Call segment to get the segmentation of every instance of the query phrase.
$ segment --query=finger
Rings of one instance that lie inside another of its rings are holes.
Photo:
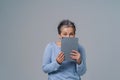
[[[64,53],[61,57],[61,59],[64,59],[65,55],[64,57]]]
[[[60,52],[58,55],[59,58],[63,53],[64,52]]]
[[[64,60],[64,58],[60,58],[60,62],[63,62]]]
[[[76,60],[76,56],[71,56],[70,55],[71,59]]]
[[[59,55],[60,59],[63,55],[64,57],[64,53],[62,53]]]
[[[58,59],[61,64],[64,60],[64,56]]]
[[[75,53],[70,53],[71,55],[76,56],[78,55]]]
[[[64,56],[60,57],[58,58],[63,61],[64,60]]]
[[[62,63],[64,60],[64,55],[61,59]]]
[[[78,51],[74,50],[71,51],[74,53],[80,53]]]
[[[62,53],[60,57],[59,56],[60,59],[64,58],[64,54]]]

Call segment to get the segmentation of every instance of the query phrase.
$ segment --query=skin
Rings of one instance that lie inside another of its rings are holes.
[[[60,39],[64,37],[75,37],[74,29],[71,27],[66,27],[66,25],[61,28],[61,33],[59,34],[58,35]],[[81,56],[79,52],[75,50],[72,50],[71,56],[70,54],[71,59],[76,60],[77,64],[80,64],[81,62],[81,57],[80,59]],[[65,57],[63,52],[60,52],[57,57],[56,60],[59,64],[62,64],[63,60],[64,62],[64,57]],[[57,46],[61,47],[61,41],[58,41],[56,42]]]

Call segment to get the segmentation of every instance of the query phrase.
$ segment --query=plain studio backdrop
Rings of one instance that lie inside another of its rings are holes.
[[[86,75],[82,76],[82,80],[120,80],[120,25],[120,1],[118,0],[0,0],[0,80],[47,80],[47,74],[45,74],[42,70],[42,59],[45,47],[48,43],[54,41],[58,40],[57,31],[57,26],[61,20],[65,19],[69,19],[74,22],[75,22],[77,29],[77,31],[76,36],[79,37],[79,43],[83,45],[86,51],[87,59],[87,70]]]

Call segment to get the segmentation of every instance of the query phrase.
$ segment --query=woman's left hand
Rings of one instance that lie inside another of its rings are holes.
[[[75,50],[72,50],[71,57],[71,59],[76,60],[76,61],[79,65],[81,62],[81,56],[79,52]]]

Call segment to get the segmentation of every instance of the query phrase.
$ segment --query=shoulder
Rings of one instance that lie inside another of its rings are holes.
[[[78,47],[80,49],[84,49],[83,45],[79,44]]]
[[[79,52],[84,54],[85,52],[85,47],[84,49],[83,45],[79,44],[78,46],[78,50]]]
[[[53,42],[49,42],[46,47],[47,48],[51,48],[55,46],[55,43]]]

